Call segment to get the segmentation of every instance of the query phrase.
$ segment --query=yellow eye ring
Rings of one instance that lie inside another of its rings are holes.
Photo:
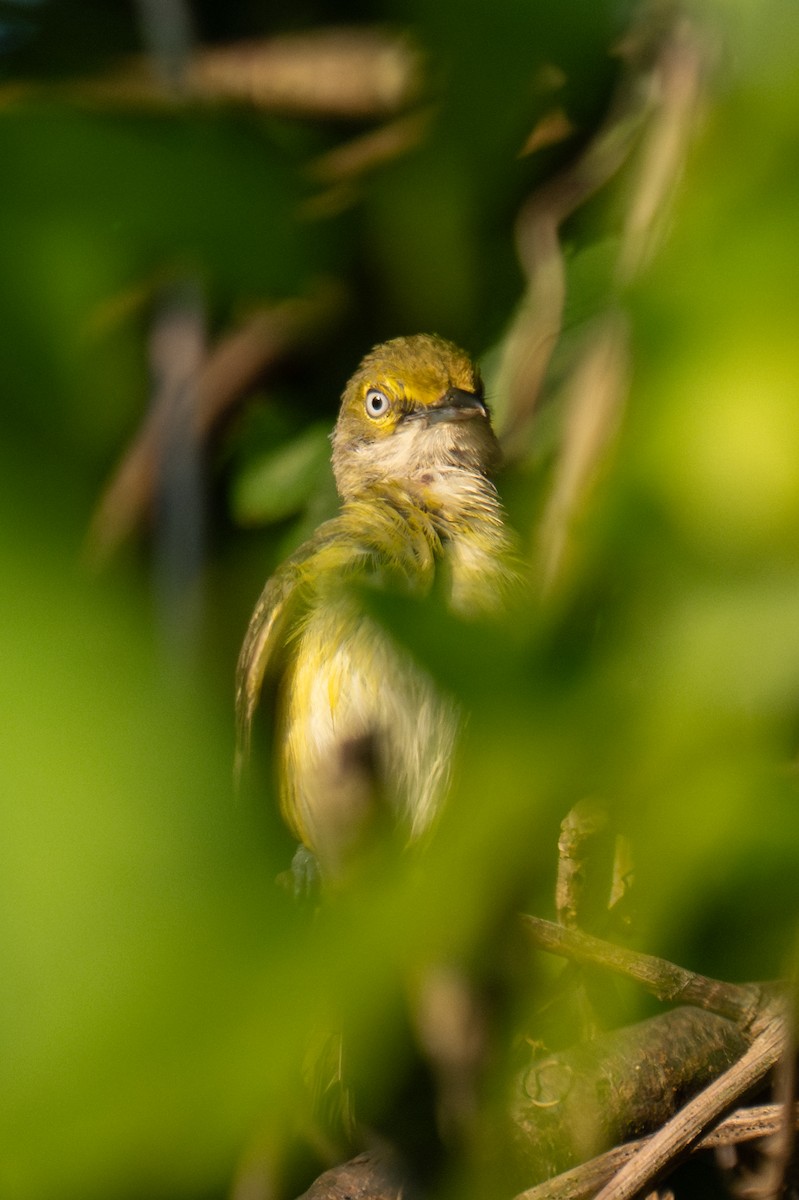
[[[390,406],[389,398],[382,391],[372,388],[367,391],[364,402],[366,411],[369,416],[374,419],[378,419],[386,414]]]

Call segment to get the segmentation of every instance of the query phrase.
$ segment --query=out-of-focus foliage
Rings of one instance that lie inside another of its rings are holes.
[[[420,145],[360,178],[350,205],[315,182],[312,161],[363,130],[364,124],[267,116],[245,106],[176,102],[153,110],[102,106],[67,86],[141,45],[133,18],[99,3],[0,4],[0,321],[3,349],[0,556],[0,1194],[13,1200],[223,1196],[241,1163],[280,1156],[309,1118],[301,1071],[311,1030],[346,1026],[363,1117],[387,1128],[412,1061],[401,1001],[427,962],[461,961],[534,999],[540,967],[524,962],[506,921],[518,903],[550,915],[558,823],[577,799],[599,796],[634,842],[643,944],[709,974],[747,979],[781,972],[796,924],[799,839],[795,759],[799,712],[799,400],[796,361],[799,84],[794,65],[799,16],[790,0],[685,5],[709,61],[702,110],[654,258],[626,289],[612,278],[626,178],[566,224],[567,311],[564,345],[614,299],[631,327],[631,386],[617,438],[572,529],[568,566],[545,601],[534,577],[529,606],[500,631],[456,627],[431,603],[415,609],[375,601],[381,614],[472,711],[454,799],[421,862],[391,861],[312,925],[305,922],[272,883],[292,855],[268,795],[257,813],[235,803],[231,785],[233,665],[253,601],[272,564],[332,507],[324,438],[348,373],[376,339],[429,327],[485,355],[488,381],[524,286],[513,242],[513,220],[529,191],[577,153],[605,117],[632,4],[506,0],[489,5],[369,0],[348,14],[357,23],[385,22],[412,35],[425,61],[430,122]],[[162,287],[188,275],[202,287],[212,340],[258,304],[302,295],[321,276],[343,280],[347,300],[331,324],[284,361],[238,424],[222,429],[208,456],[206,560],[196,589],[203,611],[191,652],[170,646],[150,593],[157,567],[149,531],[98,578],[80,567],[82,542],[98,493],[148,406],[147,327]],[[502,484],[528,561],[533,565],[559,438],[558,356],[531,443]],[[275,33],[268,5],[196,5],[199,39]],[[575,127],[567,141],[520,158],[527,134],[555,102]],[[304,29],[342,19],[342,8],[308,3],[296,20]]]

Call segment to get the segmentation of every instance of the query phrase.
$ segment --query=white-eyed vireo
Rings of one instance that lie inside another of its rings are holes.
[[[430,677],[360,606],[351,581],[365,578],[425,594],[442,565],[449,606],[463,616],[501,609],[516,579],[501,507],[491,476],[500,459],[477,368],[462,350],[435,335],[396,338],[370,351],[346,386],[334,434],[332,462],[342,506],[267,582],[250,622],[238,664],[237,699],[240,761],[248,752],[253,715],[267,673],[276,675],[278,687],[278,781],[283,817],[304,845],[317,856],[323,875],[335,875],[365,831],[378,793],[411,839],[429,827],[447,787],[458,722],[456,707],[439,693]]]

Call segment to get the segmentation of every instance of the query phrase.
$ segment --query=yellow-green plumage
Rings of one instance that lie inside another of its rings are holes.
[[[456,709],[421,668],[359,606],[351,581],[368,579],[424,595],[443,566],[452,609],[465,616],[501,609],[515,580],[501,508],[490,475],[500,458],[475,367],[461,350],[430,334],[387,342],[371,351],[346,387],[333,439],[333,465],[343,507],[268,581],[251,620],[239,662],[237,686],[240,755],[246,756],[253,716],[267,671],[278,680],[278,773],[282,811],[286,821],[328,874],[336,874],[372,817],[377,789],[408,838],[426,830],[445,796],[458,725]]]

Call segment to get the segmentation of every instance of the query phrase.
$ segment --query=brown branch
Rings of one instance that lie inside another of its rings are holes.
[[[420,93],[420,56],[408,38],[373,28],[344,27],[283,34],[264,41],[203,50],[189,70],[189,86],[198,94],[208,97],[243,100],[262,108],[296,114],[353,118],[393,115],[405,107]]]
[[[560,242],[560,228],[565,220],[619,172],[639,140],[653,100],[647,88],[633,88],[626,78],[610,113],[586,149],[573,164],[538,188],[524,205],[517,220],[516,233],[518,255],[527,276],[527,293],[505,339],[497,389],[507,394],[508,406],[502,438],[506,458],[512,459],[524,448],[530,423],[535,412],[551,356],[561,333],[566,293],[566,272]]]
[[[696,126],[709,53],[707,46],[701,44],[696,31],[686,17],[680,17],[664,42],[658,68],[657,81],[659,102],[644,144],[638,174],[627,208],[618,266],[619,276],[623,281],[631,280],[650,257],[659,232],[663,227],[671,196],[679,179],[686,154]]]
[[[589,1200],[628,1162],[648,1144],[651,1138],[642,1138],[619,1146],[547,1181],[518,1194],[513,1200]],[[774,1136],[778,1133],[784,1120],[783,1105],[771,1104],[739,1109],[720,1123],[697,1142],[693,1151],[704,1151]],[[799,1128],[799,1105],[793,1105],[793,1128]]]
[[[606,185],[641,147],[640,163],[625,203],[624,222],[617,265],[617,279],[627,283],[643,265],[651,252],[677,180],[696,124],[708,51],[686,18],[672,14],[660,23],[646,10],[620,54],[628,62],[607,117],[586,148],[571,165],[537,189],[522,208],[517,223],[517,251],[527,278],[527,292],[504,344],[497,391],[508,398],[502,442],[508,460],[524,453],[552,355],[561,333],[566,293],[566,274],[560,242],[560,229],[567,218]]]
[[[327,282],[306,297],[296,298],[257,310],[245,323],[218,342],[203,363],[193,393],[196,397],[196,411],[188,425],[199,443],[205,442],[223,419],[227,418],[262,374],[332,321],[342,305],[341,289]],[[107,486],[91,519],[86,545],[86,559],[95,566],[101,566],[151,513],[157,482],[160,456],[171,421],[170,395],[165,395],[162,403],[156,402],[149,410],[139,430]]]
[[[339,145],[311,163],[310,172],[312,178],[326,184],[348,182],[406,153],[419,144],[430,123],[431,111],[425,110],[407,115],[372,129],[358,137]]]
[[[376,28],[338,27],[276,35],[268,39],[197,49],[185,67],[180,94],[180,101],[235,102],[289,115],[322,118],[381,118],[399,113],[420,96],[422,79],[421,56],[408,37]],[[47,89],[71,99],[107,106],[142,107],[171,105],[177,97],[155,70],[150,57],[138,57],[120,64],[108,75],[51,86],[29,83],[0,90],[0,103],[12,103]]]
[[[338,146],[313,161],[308,168],[308,174],[313,181],[325,185],[325,190],[305,201],[300,214],[307,219],[325,219],[336,215],[350,207],[359,199],[358,183],[364,175],[409,152],[421,142],[429,126],[431,110],[425,109],[392,120]]]
[[[560,575],[567,560],[570,528],[575,514],[592,481],[594,474],[617,430],[627,393],[629,342],[627,323],[622,313],[611,310],[603,314],[589,334],[568,383],[563,444],[548,502],[539,528],[541,577],[544,590],[550,589]]]
[[[639,983],[663,1002],[695,1005],[731,1020],[745,1030],[763,1009],[765,994],[762,986],[751,984],[734,984],[705,977],[657,957],[622,948],[577,930],[568,929],[525,913],[522,917],[523,926],[537,947],[581,964],[601,967]]]
[[[579,1042],[564,1050],[537,1056],[515,1077],[509,1105],[509,1130],[512,1160],[525,1179],[541,1180],[581,1163],[605,1148],[658,1129],[678,1113],[680,1106],[736,1063],[747,1050],[747,1038],[736,1025],[720,1016],[688,1005]]]
[[[771,1015],[750,1047],[738,1062],[691,1101],[658,1131],[647,1143],[597,1194],[596,1200],[633,1200],[644,1188],[649,1187],[669,1168],[682,1158],[716,1122],[720,1116],[753,1090],[776,1064],[785,1049],[785,1030],[782,1012]]]
[[[785,1194],[786,1176],[793,1158],[795,1141],[794,1098],[796,1094],[796,1030],[795,979],[792,979],[785,994],[783,1009],[785,1047],[774,1070],[771,1090],[780,1119],[772,1133],[759,1147],[756,1155],[750,1154],[743,1158],[736,1151],[734,1146],[725,1147],[717,1156],[717,1162],[724,1175],[731,1195],[749,1200],[777,1200]]]
[[[318,1177],[307,1191],[298,1200],[399,1200],[403,1197],[410,1200],[412,1194],[407,1177],[396,1159],[391,1155],[382,1151],[371,1150],[335,1167]]]

